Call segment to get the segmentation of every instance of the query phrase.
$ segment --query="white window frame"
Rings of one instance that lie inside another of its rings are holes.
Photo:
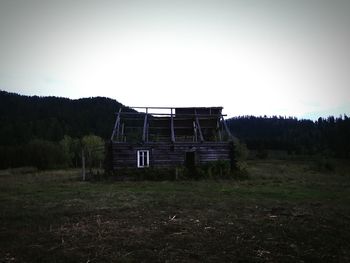
[[[142,168],[149,167],[149,150],[137,150],[137,166],[138,168]],[[141,163],[140,161],[141,158]]]

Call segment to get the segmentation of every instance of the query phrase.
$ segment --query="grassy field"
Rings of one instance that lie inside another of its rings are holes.
[[[313,163],[304,161],[287,161],[266,160],[248,162],[249,176],[248,180],[155,182],[144,181],[140,182],[81,182],[77,170],[41,172],[31,171],[26,173],[8,170],[0,172],[0,262],[270,262],[350,262],[350,168],[344,163],[336,163],[334,171],[318,171]]]

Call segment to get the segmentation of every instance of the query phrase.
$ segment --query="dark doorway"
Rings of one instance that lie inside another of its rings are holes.
[[[189,151],[185,153],[185,166],[190,169],[195,167],[195,151]]]

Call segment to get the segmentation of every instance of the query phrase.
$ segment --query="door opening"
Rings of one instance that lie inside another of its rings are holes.
[[[186,168],[189,168],[190,169],[195,167],[195,162],[196,164],[195,159],[196,161],[195,151],[189,151],[185,153],[185,164]]]

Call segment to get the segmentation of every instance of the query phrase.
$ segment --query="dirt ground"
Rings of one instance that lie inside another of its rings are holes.
[[[242,181],[229,180],[219,181],[212,180],[169,182],[81,182],[78,177],[78,170],[23,173],[8,170],[0,172],[0,262],[7,262],[350,262],[350,175],[347,167],[341,166],[333,171],[316,171],[311,163],[290,161],[268,161],[250,161],[249,166],[249,178]]]

